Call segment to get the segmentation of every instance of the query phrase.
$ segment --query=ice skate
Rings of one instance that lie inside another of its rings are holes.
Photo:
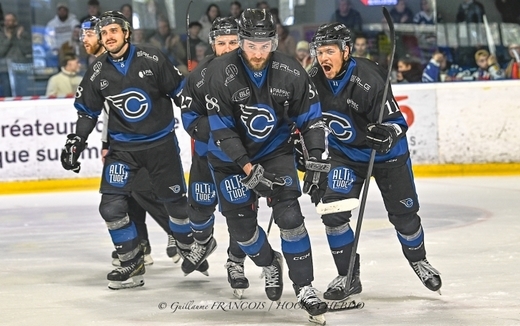
[[[240,263],[232,261],[228,259],[224,267],[227,269],[228,278],[228,282],[229,282],[233,290],[233,294],[237,299],[242,299],[244,290],[249,287],[249,283],[248,279],[244,276],[244,263],[240,261]]]
[[[426,258],[423,259],[416,262],[410,262],[410,265],[423,284],[431,291],[436,291],[441,295],[440,289],[442,285],[442,282],[440,277],[440,273],[434,268],[429,263]]]
[[[327,290],[323,295],[324,299],[329,300],[343,300],[354,294],[358,294],[362,292],[362,285],[360,279],[360,265],[359,254],[356,254],[353,273],[352,278],[349,289],[347,291],[347,276],[338,275],[336,278],[329,283]]]
[[[147,240],[141,240],[140,246],[141,246],[144,253],[144,264],[147,266],[152,265],[154,262],[152,257],[151,256],[151,248]],[[118,256],[117,251],[114,250],[112,253],[112,265],[117,267],[121,266],[121,263]]]
[[[171,258],[172,259],[174,263],[178,263],[181,258],[180,254],[178,253],[178,249],[176,245],[176,241],[172,235],[168,235],[168,243],[166,249],[167,256]]]
[[[197,242],[194,242],[191,246],[190,250],[184,258],[182,263],[181,268],[185,275],[189,274],[198,268],[206,259],[210,254],[214,252],[217,246],[216,240],[212,236],[211,239],[204,245]]]
[[[123,262],[122,266],[117,268],[111,272],[107,274],[107,278],[110,282],[109,281],[108,287],[113,290],[117,290],[127,288],[132,288],[142,286],[144,285],[144,280],[143,276],[141,276],[145,274],[144,257],[140,252],[135,258],[127,262]]]
[[[275,301],[279,300],[283,292],[283,260],[282,255],[278,252],[274,251],[273,258],[271,265],[263,267],[263,272],[262,274],[265,278],[265,291],[267,296],[271,301]]]
[[[304,311],[308,314],[308,318],[309,322],[315,323],[319,325],[325,325],[326,322],[324,314],[328,311],[327,304],[321,301],[316,294],[316,290],[312,286],[308,286],[300,287],[293,284],[293,287],[296,293],[297,299],[299,304]]]
[[[206,261],[208,260],[204,260],[195,270],[200,272],[206,276],[209,276],[209,271],[208,273],[209,267],[209,263]],[[179,254],[181,258],[185,259],[185,257],[191,252],[188,250],[182,250],[177,247],[178,253]],[[184,275],[187,276],[187,274]]]

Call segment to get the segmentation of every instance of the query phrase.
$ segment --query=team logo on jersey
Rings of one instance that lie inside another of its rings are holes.
[[[294,68],[289,67],[289,65],[275,61],[273,61],[272,66],[273,69],[279,70],[285,72],[287,72],[299,77],[300,75],[300,71],[296,68],[292,69]]]
[[[352,190],[352,186],[356,178],[354,171],[346,167],[336,167],[329,172],[328,177],[328,185],[330,189],[336,192],[347,194]]]
[[[146,57],[144,58],[152,60],[158,63],[159,59],[157,55],[151,55],[145,51],[139,50],[137,53],[137,57]]]
[[[240,108],[242,112],[240,119],[246,128],[253,141],[258,142],[263,141],[270,133],[274,128],[276,124],[276,117],[274,114],[274,110],[265,105],[249,106],[244,105],[240,103]]]
[[[100,74],[102,66],[102,63],[98,61],[92,67],[93,73],[90,78],[90,81],[94,81],[96,77]]]
[[[218,100],[214,97],[210,97],[209,94],[206,94],[205,97],[206,104],[206,108],[208,111],[215,110],[218,112],[220,111],[220,107],[218,103]]]
[[[181,190],[181,186],[179,185],[172,185],[174,186],[170,186],[169,189],[172,190],[173,193],[178,194]]]
[[[101,79],[100,82],[100,90],[103,90],[109,86],[109,82],[105,79]]]
[[[350,81],[354,83],[358,86],[362,88],[365,92],[367,92],[371,89],[371,85],[367,83],[364,83],[361,79],[361,78],[355,75],[352,75],[350,79]]]
[[[202,69],[200,73],[203,78],[204,78],[207,70],[207,68],[203,68],[205,69]]]
[[[139,75],[140,78],[143,78],[147,76],[153,76],[154,74],[150,69],[146,69],[146,70],[139,71],[138,75]]]
[[[347,105],[354,109],[354,110],[359,111],[359,107],[358,103],[357,103],[350,98],[348,98],[346,102],[347,102]]]
[[[228,84],[236,78],[238,74],[238,70],[237,66],[233,64],[229,64],[225,69],[226,76],[227,76],[225,81],[224,83],[227,88]]]
[[[243,175],[232,175],[222,180],[219,186],[224,199],[229,202],[233,204],[238,204],[247,202],[250,198],[251,194],[250,190],[246,188],[240,180],[245,176]]]
[[[278,88],[272,87],[270,87],[270,93],[272,96],[288,98],[290,97],[290,92],[286,90]]]
[[[350,122],[350,118],[335,111],[329,111],[327,112],[323,112],[323,117],[328,128],[334,135],[334,136],[342,141],[347,143],[352,142],[355,138],[356,133],[352,123]]]
[[[191,195],[190,193],[192,199],[199,204],[204,205],[211,205],[215,202],[216,198],[216,192],[214,183],[198,182],[194,182],[191,186]]]
[[[401,203],[407,208],[412,208],[414,204],[414,203],[413,199],[409,198],[405,198],[407,199],[400,200],[400,204]]]
[[[151,110],[151,103],[150,99],[147,94],[143,91],[139,89],[135,88],[129,88],[124,90],[119,94],[113,96],[109,96],[106,98],[113,106],[119,110],[121,114],[127,121],[132,122],[137,122],[142,120],[147,117]]]
[[[312,77],[316,76],[317,73],[319,69],[317,69],[319,68],[315,66],[313,67],[312,67],[310,71],[308,73],[310,77]]]
[[[127,183],[129,174],[129,169],[128,165],[121,163],[115,162],[108,165],[105,170],[105,179],[110,185],[115,187],[120,188],[124,187]]]
[[[250,91],[249,87],[244,88],[237,90],[232,96],[232,101],[235,102],[240,102],[245,100],[250,97]]]

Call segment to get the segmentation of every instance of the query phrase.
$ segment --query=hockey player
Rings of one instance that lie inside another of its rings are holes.
[[[96,32],[107,52],[99,56],[90,67],[77,90],[75,104],[78,114],[75,134],[69,134],[61,157],[62,164],[65,169],[79,172],[80,166],[78,159],[85,147],[88,136],[92,131],[103,108],[105,101],[109,108],[109,117],[108,131],[110,139],[110,151],[105,157],[101,186],[102,197],[99,210],[106,223],[122,265],[107,275],[110,289],[130,288],[144,285],[143,275],[145,271],[143,255],[134,223],[128,217],[128,199],[137,171],[144,167],[149,172],[153,191],[159,200],[163,202],[170,217],[170,224],[187,224],[185,185],[177,141],[174,131],[174,119],[171,99],[178,100],[177,95],[185,83],[182,75],[159,50],[151,47],[135,46],[129,43],[131,31],[130,23],[120,12],[110,11],[104,13],[96,25]],[[172,233],[180,242],[190,242],[186,234],[177,234]]]
[[[205,102],[205,94],[202,87],[204,83],[204,77],[208,64],[215,58],[238,48],[238,28],[236,20],[232,17],[226,18],[218,18],[214,19],[209,35],[209,41],[215,54],[201,61],[186,79],[186,85],[181,94],[183,102],[181,107],[182,111],[183,126],[194,140],[194,147],[189,181],[188,212],[196,248],[192,250],[189,256],[185,258],[184,262],[191,260],[191,256],[198,251],[205,252],[196,256],[199,261],[206,258],[214,245],[210,241],[214,241],[212,237],[214,218],[213,213],[217,204],[217,199],[215,187],[208,165],[207,156],[207,150],[210,130]],[[245,253],[241,250],[236,241],[230,238],[226,267],[229,281],[236,297],[242,298],[244,289],[249,288],[249,282],[244,273]],[[194,261],[191,265],[196,266],[198,262]]]
[[[153,264],[153,260],[150,254],[151,248],[148,236],[147,228],[145,221],[147,211],[168,234],[169,239],[166,251],[168,256],[172,258],[175,263],[181,258],[177,253],[177,249],[170,233],[169,222],[169,218],[163,204],[157,202],[151,190],[149,177],[145,169],[141,169],[137,174],[138,182],[134,182],[135,186],[132,192],[132,196],[128,198],[129,202],[129,217],[134,223],[143,247],[145,265],[149,265]],[[95,31],[95,26],[99,21],[99,17],[92,16],[82,22],[80,40],[82,42],[87,54],[97,57],[105,52],[104,47],[100,44]],[[108,152],[109,144],[107,136],[108,114],[103,114],[102,149],[102,159]],[[112,251],[112,264],[116,266],[120,266],[119,258],[116,251]]]
[[[208,156],[219,199],[219,209],[226,219],[230,235],[257,266],[262,266],[265,278],[265,291],[268,298],[274,301],[279,300],[283,291],[283,256],[272,249],[264,231],[257,223],[258,197],[266,197],[275,222],[279,226],[282,243],[282,249],[299,303],[308,314],[311,321],[323,323],[327,305],[318,298],[312,285],[313,273],[311,246],[298,200],[301,194],[292,146],[288,141],[290,137],[289,124],[294,121],[302,132],[312,157],[304,183],[304,192],[315,193],[316,183],[326,178],[326,173],[319,173],[329,166],[321,157],[325,149],[325,136],[319,100],[316,91],[303,67],[294,59],[276,51],[277,41],[276,26],[270,13],[260,9],[246,9],[239,18],[239,41],[240,49],[213,59],[205,73],[205,98],[211,132],[208,144]]]
[[[322,200],[326,203],[349,198],[358,198],[366,175],[371,149],[377,150],[373,174],[383,198],[390,222],[394,225],[405,257],[424,285],[433,292],[441,289],[441,279],[437,270],[432,267],[426,259],[423,229],[418,215],[419,205],[414,183],[409,150],[405,134],[408,127],[389,87],[387,99],[382,99],[386,81],[386,71],[368,59],[350,57],[352,44],[350,31],[342,23],[321,24],[311,41],[311,54],[318,60],[309,73],[318,91],[322,105],[324,118],[329,129],[328,144],[332,166],[328,176],[328,186]],[[356,254],[354,272],[351,284],[347,289],[347,273],[354,239],[354,235],[349,225],[351,212],[322,215],[322,220],[326,227],[326,232],[331,252],[339,274],[328,286],[323,298],[333,300],[341,300],[362,290],[359,274],[359,255]],[[385,104],[382,124],[377,122],[382,100]]]

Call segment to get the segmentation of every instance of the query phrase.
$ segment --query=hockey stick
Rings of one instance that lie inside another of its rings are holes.
[[[360,205],[359,213],[356,225],[354,238],[347,275],[347,280],[346,284],[348,290],[350,286],[352,280],[355,261],[363,217],[367,199],[369,186],[375,160],[376,150],[372,148],[369,163],[363,189]],[[390,85],[390,82],[396,46],[394,24],[387,8],[383,6],[383,14],[388,24],[391,41],[391,55],[389,63],[387,76],[378,118],[378,123],[382,122],[385,104],[387,100],[386,99]]]
[[[490,54],[494,56],[496,55],[496,47],[494,41],[488,22],[486,15],[484,13],[483,18],[483,20],[485,29],[487,42],[489,49]]]
[[[186,34],[187,32],[186,44],[187,64],[188,72],[191,72],[192,70],[191,50],[190,49],[190,35],[189,26],[190,22],[189,11],[193,0],[190,0],[188,4],[187,10],[186,13]]]
[[[342,200],[328,203],[324,203],[320,202],[316,207],[316,212],[321,215],[342,212],[352,211],[359,206],[359,198],[349,198]]]

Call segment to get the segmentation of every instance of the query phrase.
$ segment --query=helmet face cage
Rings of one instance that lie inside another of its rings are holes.
[[[235,19],[230,17],[228,18],[223,18],[217,17],[214,22],[211,29],[209,35],[209,43],[213,45],[217,36],[226,35],[238,35],[238,27],[237,23]]]
[[[120,25],[123,31],[129,31],[131,34],[131,28],[130,24],[126,18],[122,13],[115,11],[109,11],[101,15],[98,22],[95,27],[97,35],[99,40],[101,40],[101,31],[103,27],[113,24],[117,24]]]
[[[95,16],[93,16],[88,19],[82,22],[81,27],[80,41],[83,42],[84,38],[85,38],[85,34],[91,31],[97,34],[96,31],[96,25],[99,21],[99,18]]]
[[[340,50],[344,51],[348,48],[350,51],[352,46],[350,30],[343,24],[339,23],[332,23],[326,24],[320,26],[317,31],[313,37],[311,42],[309,46],[311,56],[316,57],[317,55],[317,49],[322,46],[335,44],[339,46]]]
[[[268,11],[264,9],[245,9],[242,13],[238,22],[239,29],[238,31],[240,48],[244,50],[243,44],[245,40],[256,42],[263,42],[270,41],[271,43],[270,53],[276,50],[278,45],[278,36],[276,30],[276,26],[272,14]]]

